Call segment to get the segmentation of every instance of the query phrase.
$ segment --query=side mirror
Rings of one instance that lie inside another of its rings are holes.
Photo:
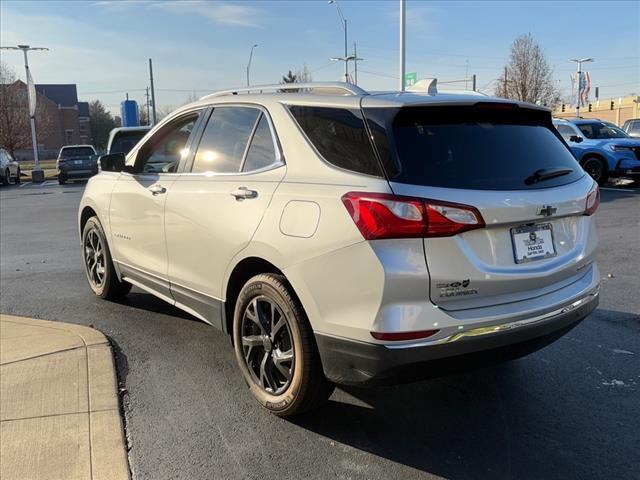
[[[99,160],[102,171],[106,171],[121,172],[125,167],[125,155],[122,153],[114,153],[100,156]]]
[[[583,141],[583,137],[582,137],[578,135],[573,135],[569,137],[569,141],[577,143],[579,143]]]

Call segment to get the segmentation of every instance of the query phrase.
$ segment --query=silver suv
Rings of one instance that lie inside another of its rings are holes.
[[[184,310],[231,336],[240,370],[252,394],[265,408],[280,416],[296,414],[326,401],[335,384],[372,385],[405,382],[521,356],[550,343],[578,324],[598,305],[599,275],[595,260],[597,242],[594,215],[599,203],[599,187],[583,171],[552,124],[550,111],[538,106],[471,94],[422,93],[370,93],[350,84],[301,84],[215,93],[180,109],[158,124],[127,154],[101,156],[102,172],[89,181],[80,205],[78,218],[87,277],[95,294],[108,300],[124,296],[133,284]]]

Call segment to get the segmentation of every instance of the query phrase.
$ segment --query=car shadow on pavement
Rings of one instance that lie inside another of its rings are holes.
[[[534,479],[603,478],[612,464],[623,473],[636,469],[628,456],[628,449],[616,450],[612,447],[599,451],[612,428],[611,421],[584,404],[579,395],[539,374],[532,375],[525,359],[511,362],[459,375],[406,385],[373,389],[343,388],[348,401],[330,400],[327,406],[315,414],[310,413],[293,421],[299,426],[346,445],[431,474],[449,478]],[[611,478],[619,478],[612,472]]]
[[[117,301],[120,305],[166,315],[196,322],[203,323],[202,321],[182,310],[160,299],[149,293],[132,290],[127,296],[122,299]]]

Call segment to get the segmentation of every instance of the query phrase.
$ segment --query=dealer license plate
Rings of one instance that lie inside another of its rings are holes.
[[[516,263],[525,263],[557,256],[553,240],[552,224],[548,223],[530,226],[524,226],[512,228],[511,232],[514,255]]]

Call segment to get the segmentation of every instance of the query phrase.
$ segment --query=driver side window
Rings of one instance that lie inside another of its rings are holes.
[[[135,167],[137,173],[157,174],[162,173],[172,173],[176,172],[180,162],[188,155],[187,144],[199,116],[201,112],[193,112],[177,119],[164,127],[150,138],[146,144],[141,147],[137,154]]]

